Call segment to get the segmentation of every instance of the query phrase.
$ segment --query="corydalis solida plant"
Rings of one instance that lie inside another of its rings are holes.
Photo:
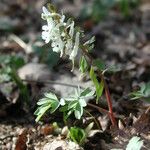
[[[116,123],[112,108],[112,104],[110,95],[109,90],[102,71],[99,67],[100,65],[98,60],[94,60],[89,53],[93,48],[94,37],[84,43],[81,43],[81,38],[85,37],[84,36],[83,31],[82,31],[76,26],[75,25],[74,21],[71,19],[66,20],[66,19],[65,15],[57,13],[53,6],[49,3],[48,8],[44,7],[43,8],[42,19],[46,20],[47,24],[42,27],[43,32],[42,33],[42,38],[45,42],[46,43],[51,43],[52,50],[58,53],[60,53],[60,57],[65,56],[69,56],[69,58],[72,62],[73,65],[72,70],[73,72],[75,58],[76,58],[79,51],[80,50],[82,55],[81,56],[79,66],[80,66],[79,70],[83,73],[85,73],[89,72],[91,80],[93,81],[95,87],[95,91],[91,90],[91,88],[87,88],[83,90],[82,91],[79,87],[75,92],[75,94],[71,94],[71,96],[66,98],[62,98],[58,99],[55,94],[51,93],[45,94],[45,98],[42,99],[37,103],[39,106],[35,113],[37,117],[36,121],[39,121],[42,116],[48,111],[51,113],[55,112],[58,109],[64,113],[64,118],[67,119],[73,112],[74,114],[76,119],[80,119],[82,117],[84,109],[88,105],[95,108],[108,114],[114,127],[116,125]],[[109,111],[88,103],[89,98],[96,96],[97,102],[101,96],[104,90],[105,90],[105,94],[108,105]],[[96,74],[94,69],[96,66],[98,74]],[[97,76],[101,79],[101,82],[98,81]]]

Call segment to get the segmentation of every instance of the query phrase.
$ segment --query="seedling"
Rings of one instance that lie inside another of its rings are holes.
[[[143,99],[149,102],[150,102],[150,82],[146,83],[141,85],[139,90],[131,93],[130,96],[131,94],[131,99],[134,100],[139,99]]]

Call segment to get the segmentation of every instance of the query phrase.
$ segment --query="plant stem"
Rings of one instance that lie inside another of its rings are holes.
[[[108,113],[109,116],[112,124],[112,126],[116,126],[116,121],[113,111],[112,106],[112,102],[108,86],[104,78],[104,76],[102,72],[100,71],[102,70],[98,70],[98,74],[101,80],[105,81],[104,82],[105,95],[107,102],[109,111],[106,110],[98,107],[97,109],[100,111],[102,111],[106,113]],[[87,57],[89,61],[88,61],[91,66],[94,66],[93,62],[93,58],[91,56],[87,51],[84,46],[82,47],[81,48],[84,56],[85,55]],[[95,107],[94,105],[95,109],[97,106]]]
[[[87,105],[96,109],[100,112],[103,113],[109,114],[108,110],[102,108],[90,103],[87,104]]]
[[[95,118],[89,111],[85,110],[84,111],[90,116],[91,116],[95,123],[97,127],[101,130],[101,127],[97,120]]]
[[[109,90],[108,86],[105,80],[104,80],[105,94],[108,106],[109,112],[109,116],[111,120],[113,126],[116,126],[116,121],[113,111],[112,106],[112,102]]]

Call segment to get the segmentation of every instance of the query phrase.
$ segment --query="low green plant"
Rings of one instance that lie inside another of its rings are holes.
[[[83,129],[76,127],[71,127],[69,131],[69,138],[74,142],[80,144],[80,145],[84,143],[87,137],[86,138],[86,134],[84,130],[85,129]]]
[[[12,69],[15,70],[16,70],[22,66],[25,64],[23,63],[25,63],[23,58],[18,56],[14,56],[6,55],[2,54],[1,56],[0,54],[0,75],[1,73],[0,79],[0,83],[5,82],[11,81],[12,80],[11,73]]]
[[[68,136],[72,141],[81,145],[83,145],[87,139],[87,138],[89,135],[89,134],[93,127],[94,123],[92,122],[84,129],[77,127],[71,127],[69,131]]]
[[[76,90],[75,89],[75,93],[71,94],[71,96],[66,98],[60,98],[59,101],[55,94],[51,93],[47,93],[45,94],[45,98],[43,98],[36,104],[40,106],[38,108],[35,112],[35,115],[37,115],[36,121],[39,121],[41,117],[45,114],[45,112],[49,111],[51,113],[55,112],[59,107],[61,107],[60,110],[64,115],[64,119],[66,120],[73,112],[76,119],[80,119],[83,114],[83,108],[87,105],[86,101],[91,97],[94,95],[94,91],[93,91],[88,88],[84,90],[81,90],[80,87]]]
[[[85,36],[83,31],[79,27],[75,26],[74,20],[70,18],[66,19],[66,15],[57,13],[57,12],[54,6],[49,3],[47,7],[43,7],[42,19],[48,23],[42,27],[43,31],[42,34],[42,38],[46,43],[50,43],[52,51],[56,52],[56,53],[60,54],[60,57],[67,57],[72,63],[72,67],[71,71],[73,71],[75,63],[77,63],[76,59],[78,55],[80,58],[79,65],[79,69],[81,72],[81,74],[89,74],[90,77],[93,83],[94,87],[86,87],[83,89],[79,87],[72,93],[67,97],[59,98],[53,93],[46,93],[44,98],[40,99],[38,103],[37,102],[38,107],[35,113],[36,117],[37,115],[36,121],[39,121],[45,113],[53,113],[58,110],[63,113],[64,121],[66,121],[72,114],[77,119],[81,119],[84,114],[87,105],[88,105],[97,109],[98,106],[92,105],[89,104],[89,100],[95,98],[98,105],[101,96],[105,91],[105,95],[108,105],[108,110],[102,109],[100,108],[99,110],[108,114],[111,120],[113,126],[116,126],[116,122],[114,114],[112,108],[112,103],[110,94],[108,86],[105,80],[104,74],[107,70],[101,60],[95,59],[91,56],[91,52],[94,46],[95,37],[93,37],[86,42],[82,42],[82,38]],[[74,127],[72,129],[72,135],[74,135]],[[78,130],[77,133],[83,133],[81,130]],[[84,134],[80,136],[83,137]]]
[[[146,83],[144,83],[141,85],[139,90],[137,91],[132,92],[130,95],[132,100],[141,99],[143,99],[149,102],[150,102],[150,82]]]
[[[13,56],[7,55],[1,54],[3,55],[0,55],[0,83],[10,82],[14,82],[16,84],[20,91],[20,95],[23,100],[23,101],[28,103],[29,101],[29,95],[27,87],[22,81],[19,77],[17,73],[16,73],[18,69],[24,65],[25,63],[23,58],[19,56],[11,55]]]
[[[115,7],[118,7],[119,10],[122,15],[126,18],[127,18],[133,13],[131,13],[133,9],[139,5],[140,1],[141,0],[94,0],[92,4],[88,5],[88,4],[84,6],[81,12],[80,17],[84,19],[91,18],[92,18],[93,21],[97,22],[101,20],[108,15],[109,11]]]
[[[140,1],[138,0],[120,0],[119,2],[120,10],[124,17],[128,18],[131,14],[132,9],[138,6]]]

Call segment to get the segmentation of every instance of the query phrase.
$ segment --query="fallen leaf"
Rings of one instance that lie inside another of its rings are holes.
[[[27,138],[28,130],[27,129],[23,129],[23,130],[19,136],[17,140],[15,150],[26,150],[27,148],[26,141],[27,143]]]

